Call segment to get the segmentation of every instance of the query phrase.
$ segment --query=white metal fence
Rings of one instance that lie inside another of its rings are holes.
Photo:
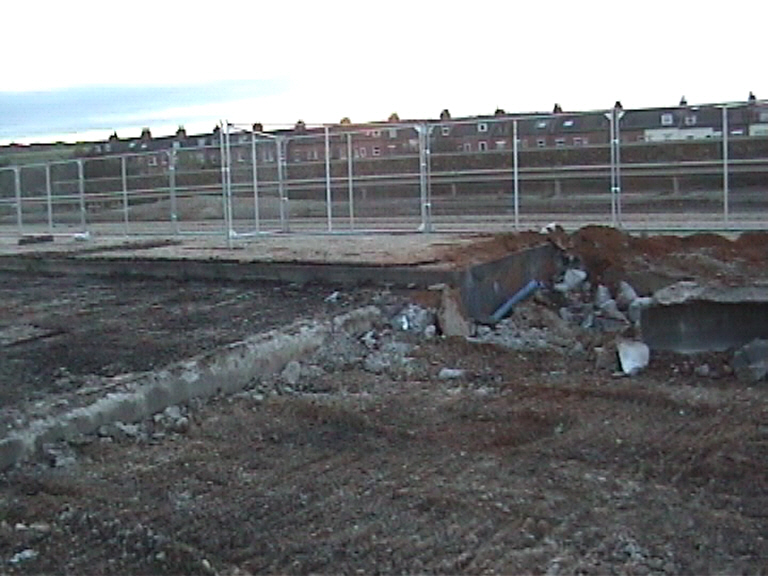
[[[342,125],[265,133],[246,126],[222,123],[215,144],[170,143],[168,148],[117,154],[101,154],[70,160],[0,168],[0,228],[6,234],[217,234],[231,242],[268,233],[342,233],[384,231],[472,231],[525,229],[556,221],[568,227],[599,223],[633,229],[675,229],[744,230],[768,228],[768,138],[747,127],[743,110],[724,106],[716,109],[682,108],[680,112],[611,110],[589,113],[511,116],[358,126]],[[670,115],[673,121],[667,128],[647,128],[641,120],[647,114]]]

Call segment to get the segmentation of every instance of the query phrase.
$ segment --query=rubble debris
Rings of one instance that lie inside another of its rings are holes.
[[[733,359],[733,368],[739,381],[750,384],[759,382],[765,379],[768,374],[768,340],[760,339],[755,339],[735,352]]]
[[[428,326],[434,324],[434,317],[431,311],[414,304],[409,304],[404,308],[393,318],[392,323],[393,327],[408,332],[423,333]]]
[[[617,350],[620,363],[623,372],[628,375],[632,376],[646,368],[649,362],[650,349],[645,343],[636,341],[620,340],[617,344]]]
[[[638,299],[638,295],[633,287],[623,280],[619,282],[616,297],[616,302],[620,310],[624,311],[628,310],[632,303]]]
[[[562,293],[573,291],[581,287],[582,283],[584,283],[588,276],[587,272],[583,270],[574,268],[569,268],[565,273],[562,280],[554,285],[555,290]]]

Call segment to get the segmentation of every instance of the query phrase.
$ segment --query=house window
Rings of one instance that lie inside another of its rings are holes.
[[[539,138],[541,139],[537,139],[537,146],[540,148],[542,148],[546,146],[546,141],[547,140]]]
[[[244,144],[249,142],[249,137],[246,135],[241,135],[239,139],[239,143]]]
[[[380,156],[380,148],[378,147],[373,147],[372,150],[372,156]]]
[[[158,165],[157,159],[158,158],[153,155],[148,158],[148,166],[153,167]]]
[[[360,150],[360,157],[365,158],[367,155],[367,151],[366,147],[361,147]]]
[[[477,128],[478,132],[483,132],[483,133],[488,131],[488,127],[487,123],[478,123]]]
[[[539,129],[545,129],[547,126],[547,121],[545,120],[541,121],[538,121],[536,125],[536,128]]]
[[[206,139],[204,138],[198,138],[197,142],[197,146],[200,147],[204,147],[206,144]]]
[[[101,151],[101,146],[97,144],[97,145],[94,146],[93,151],[96,153],[100,153]]]
[[[565,120],[563,123],[563,127],[573,127],[574,123],[574,121],[572,120]]]
[[[698,118],[694,115],[690,115],[692,116],[686,116],[685,119],[685,125],[688,126],[692,126],[696,125],[697,119]]]
[[[565,146],[565,139],[563,138],[558,138],[555,140],[555,144],[557,147],[561,147]]]
[[[241,151],[240,150],[237,154],[237,159],[236,159],[238,163],[244,163],[245,161],[245,156],[243,152]]]
[[[205,154],[202,152],[198,153],[197,154],[196,159],[199,164],[204,164],[205,162]]]
[[[584,145],[588,145],[589,143],[588,137],[584,137],[583,136],[582,141]]]
[[[768,112],[760,112],[759,115],[759,119],[761,123],[763,123],[768,122]]]
[[[575,146],[581,146],[583,142],[582,143],[582,138],[578,137],[574,137],[573,140],[574,147]]]
[[[464,152],[470,152],[472,151],[472,147],[471,143],[464,143],[462,147]]]
[[[487,142],[483,141],[479,141],[481,142],[478,142],[478,149],[480,152],[484,152],[487,151]]]
[[[645,141],[645,138],[643,134],[639,134],[638,136],[637,134],[637,141],[641,142]]]
[[[501,150],[505,149],[506,145],[506,141],[502,140],[495,141],[496,149]]]
[[[389,135],[390,139],[394,139],[397,138],[397,129],[394,128],[390,128],[389,131]]]
[[[110,152],[112,151],[112,147],[110,143],[106,143],[104,146],[105,153],[106,152]]]
[[[441,128],[441,132],[443,136],[449,136],[450,134],[450,127],[448,126],[444,126]]]
[[[174,141],[172,144],[173,149],[179,149],[181,144],[179,141]]]
[[[674,123],[674,119],[672,114],[670,113],[665,113],[661,115],[661,125],[664,126],[672,126]]]
[[[396,150],[397,146],[394,144],[389,144],[387,147],[389,150],[394,151]]]
[[[373,130],[371,133],[372,137],[377,138],[378,138],[382,135],[381,134],[380,130]]]
[[[740,136],[744,135],[744,133],[743,129],[737,129],[731,131],[731,135],[736,136]]]

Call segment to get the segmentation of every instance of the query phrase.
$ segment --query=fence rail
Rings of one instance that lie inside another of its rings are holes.
[[[386,231],[478,231],[535,228],[554,220],[566,226],[604,224],[630,229],[747,230],[768,228],[768,136],[730,135],[725,111],[720,129],[700,138],[653,141],[629,138],[629,128],[622,128],[622,110],[605,111],[605,122],[577,135],[535,131],[536,126],[567,125],[559,115],[408,124],[391,123],[374,128],[340,127],[313,129],[304,134],[255,132],[252,128],[226,123],[220,125],[218,145],[145,151],[120,155],[104,155],[0,168],[0,234],[214,234],[232,242],[269,233],[340,233]]]

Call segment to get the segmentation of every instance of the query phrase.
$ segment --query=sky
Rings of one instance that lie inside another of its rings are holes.
[[[338,122],[343,116],[359,122],[386,120],[394,111],[402,118],[436,118],[446,107],[454,117],[490,114],[499,107],[510,112],[551,111],[557,101],[566,111],[608,108],[618,99],[626,108],[676,105],[684,95],[690,104],[745,100],[751,90],[760,98],[768,98],[768,80],[763,63],[764,26],[768,3],[756,1],[711,2],[592,0],[575,1],[483,0],[452,2],[389,0],[385,2],[334,0],[269,0],[197,2],[166,0],[119,2],[72,0],[66,2],[26,0],[3,6],[3,49],[0,61],[0,144],[104,139],[116,131],[120,137],[136,137],[146,125],[155,136],[171,134],[182,124],[188,133],[209,132],[221,119],[240,124],[263,123],[267,128],[292,125],[300,119],[309,125]]]

